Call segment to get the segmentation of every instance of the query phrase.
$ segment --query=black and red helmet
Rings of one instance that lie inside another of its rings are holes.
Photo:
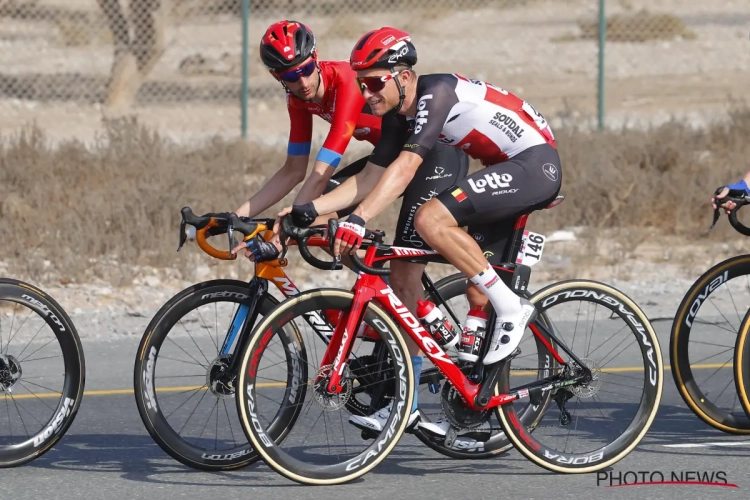
[[[351,53],[350,60],[350,66],[354,71],[373,68],[381,68],[390,69],[399,64],[404,64],[410,67],[417,64],[417,53],[409,34],[401,30],[390,27],[382,27],[382,28],[368,32],[359,39]]]
[[[311,57],[317,59],[316,43],[314,35],[308,27],[301,23],[289,20],[284,20],[273,24],[269,27],[261,40],[259,51],[262,62],[269,70],[275,73],[280,73],[295,67]]]

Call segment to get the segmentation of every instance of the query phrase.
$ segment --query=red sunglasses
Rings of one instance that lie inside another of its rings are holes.
[[[302,76],[308,77],[315,71],[316,67],[316,60],[312,60],[307,63],[292,70],[282,73],[278,75],[280,79],[286,82],[294,83],[299,81]]]
[[[357,78],[357,82],[361,93],[366,89],[372,93],[376,93],[381,91],[385,87],[386,83],[400,73],[400,71],[381,76],[376,76],[360,78]]]

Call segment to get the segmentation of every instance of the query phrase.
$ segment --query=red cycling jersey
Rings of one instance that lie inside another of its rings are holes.
[[[312,116],[316,114],[331,124],[327,137],[315,160],[337,167],[350,139],[365,140],[374,145],[379,141],[381,129],[381,119],[369,114],[369,107],[358,89],[355,72],[351,70],[348,61],[321,61],[318,63],[325,93],[321,104],[314,102],[306,102],[287,92],[287,105],[290,118],[290,131],[288,147],[288,155],[309,155],[312,136]]]

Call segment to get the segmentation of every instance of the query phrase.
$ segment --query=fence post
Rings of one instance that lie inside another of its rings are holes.
[[[598,73],[598,102],[597,106],[598,110],[598,129],[603,131],[604,125],[604,65],[605,57],[604,59],[607,25],[606,27],[605,4],[606,0],[599,0],[599,20]]]
[[[248,106],[248,89],[249,85],[248,78],[248,33],[249,11],[249,0],[242,0],[242,72],[241,95],[241,138],[247,138]]]

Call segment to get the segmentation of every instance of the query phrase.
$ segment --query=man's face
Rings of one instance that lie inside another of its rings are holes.
[[[406,82],[403,71],[394,76],[388,69],[375,68],[358,71],[357,74],[358,84],[363,95],[375,116],[382,116],[399,104],[399,91],[394,79],[401,78],[400,82],[403,86]]]
[[[313,98],[318,88],[319,80],[320,76],[317,70],[317,65],[315,59],[309,58],[306,61],[294,68],[278,75],[292,93],[299,98],[305,100],[309,100]]]

